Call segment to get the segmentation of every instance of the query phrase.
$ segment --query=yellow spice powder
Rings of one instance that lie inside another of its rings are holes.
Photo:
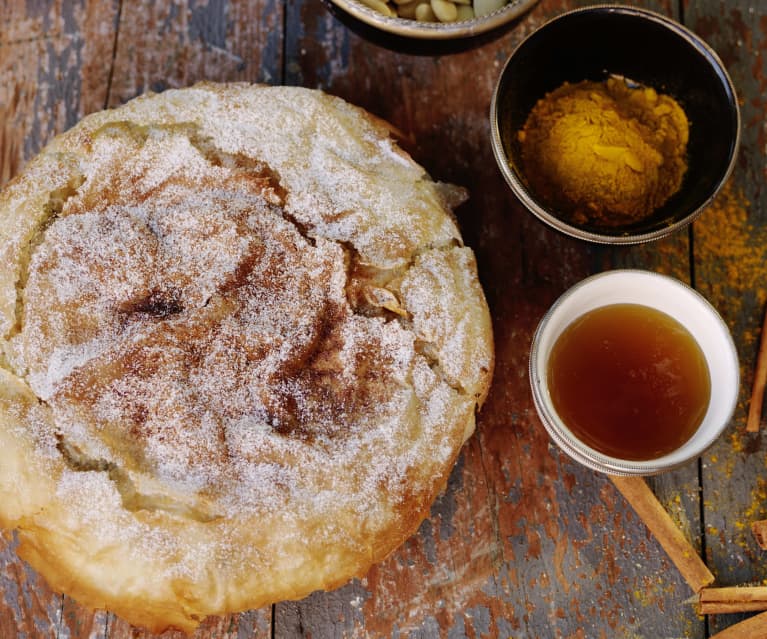
[[[680,187],[687,168],[686,154],[690,125],[681,106],[670,96],[660,94],[652,88],[628,84],[623,78],[612,77],[604,82],[583,81],[576,84],[566,83],[540,100],[531,111],[523,128],[518,132],[524,175],[536,196],[568,217],[575,223],[615,226],[637,221],[650,215],[667,201]]]

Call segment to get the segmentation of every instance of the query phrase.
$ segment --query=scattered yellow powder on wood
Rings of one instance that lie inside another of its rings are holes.
[[[713,291],[715,297],[732,301],[732,292],[754,292],[760,302],[764,303],[764,288],[767,283],[767,229],[754,227],[748,220],[750,204],[742,191],[730,179],[717,195],[710,206],[701,214],[694,226],[697,246],[707,255],[705,261],[699,269],[703,272],[708,269],[715,270],[714,275],[705,279],[729,290]]]
[[[753,317],[751,321],[743,321],[747,314],[753,314],[754,308],[763,309],[767,298],[767,229],[750,223],[750,203],[736,182],[731,178],[693,225],[695,245],[697,284],[703,294],[715,304],[726,319],[733,321],[740,320],[741,326],[738,337],[739,349],[742,355],[740,365],[744,391],[739,396],[738,411],[744,415],[748,412],[749,390],[754,370],[756,349],[760,333],[762,314]],[[753,442],[753,435],[740,428],[731,431],[728,438],[732,453],[724,470],[726,476],[731,477],[741,473],[740,461]],[[753,490],[753,504],[745,511],[746,522],[756,518],[764,518],[764,506],[767,484],[757,477],[757,485]]]
[[[681,106],[670,96],[661,95],[652,88],[628,84],[624,79],[613,77],[604,82],[585,81],[574,84],[566,83],[537,102],[518,135],[521,151],[522,169],[529,186],[537,198],[575,223],[602,226],[617,226],[638,221],[650,215],[679,190],[687,168],[686,153],[689,131],[688,120]]]
[[[755,300],[759,308],[763,308],[767,294],[767,229],[755,226],[749,222],[750,205],[742,190],[730,179],[710,205],[694,223],[695,253],[703,258],[696,266],[698,285],[702,293],[716,305],[727,304],[719,308],[726,319],[741,317],[748,299]],[[744,329],[739,339],[742,352],[750,352],[755,349],[760,333],[757,323],[752,329]],[[754,361],[744,357],[741,361],[741,379],[750,380],[753,373]],[[731,444],[736,452],[746,445],[736,440],[747,436],[745,432],[735,431]],[[748,394],[742,393],[738,402],[738,410],[748,412]]]

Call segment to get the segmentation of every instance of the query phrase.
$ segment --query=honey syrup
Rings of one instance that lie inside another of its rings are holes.
[[[554,345],[548,363],[549,390],[556,411],[571,431],[587,445],[607,455],[634,461],[653,459],[673,451],[689,439],[700,424],[707,410],[711,391],[709,370],[701,348],[693,337],[677,320],[653,308],[634,304],[614,304],[595,309],[581,316],[565,329]]]

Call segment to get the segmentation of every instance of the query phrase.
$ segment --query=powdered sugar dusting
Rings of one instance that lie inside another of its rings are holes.
[[[352,243],[365,261],[386,268],[401,265],[420,247],[432,244],[443,244],[460,237],[454,222],[445,214],[442,190],[427,176],[422,168],[402,153],[394,150],[386,132],[363,116],[360,110],[336,98],[305,89],[282,87],[265,87],[245,93],[237,86],[212,91],[203,85],[196,88],[163,94],[163,101],[135,100],[123,107],[120,114],[127,119],[158,122],[190,122],[199,127],[198,136],[215,141],[217,147],[228,153],[268,159],[268,164],[279,176],[288,193],[285,210],[314,235]]]
[[[449,295],[456,282],[450,268],[415,257],[426,251],[447,252],[459,237],[439,187],[356,109],[315,92],[258,90],[237,92],[238,100],[204,88],[136,102],[85,121],[77,135],[88,143],[78,165],[84,180],[43,232],[32,256],[23,297],[23,327],[8,350],[13,368],[49,406],[57,435],[68,455],[58,486],[58,499],[72,504],[69,516],[89,524],[90,543],[107,551],[114,538],[130,544],[137,566],[148,557],[166,565],[167,575],[203,579],[210,565],[229,566],[233,571],[273,550],[272,563],[289,567],[298,557],[308,523],[323,545],[359,545],[364,556],[364,531],[385,527],[413,490],[431,491],[456,455],[477,400],[451,379],[464,373],[458,364],[478,336],[465,331],[450,341],[450,324],[438,310],[443,300],[462,305],[473,300]],[[401,298],[405,310],[355,308],[346,295],[354,262],[390,275],[389,303]],[[244,558],[233,551],[243,534],[240,521],[257,522],[262,544]],[[192,545],[181,531],[169,532],[151,523],[161,516],[189,522],[199,536]],[[445,360],[446,380],[426,343],[433,337],[448,345],[436,357]],[[279,538],[269,523],[280,520]]]

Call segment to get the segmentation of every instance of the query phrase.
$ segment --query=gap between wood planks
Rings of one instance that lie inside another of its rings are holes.
[[[119,37],[122,14],[123,6],[123,0],[118,0],[118,5],[115,20],[115,32],[112,51],[111,61],[107,78],[107,85],[105,95],[105,99],[103,107],[105,110],[109,107],[111,96],[111,92],[115,66],[118,49]]]

